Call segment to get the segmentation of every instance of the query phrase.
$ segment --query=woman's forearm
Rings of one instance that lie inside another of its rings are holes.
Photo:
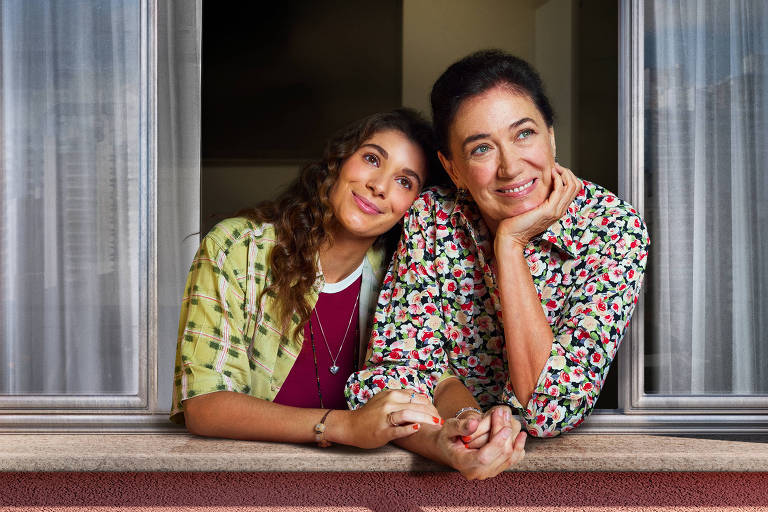
[[[525,407],[531,397],[541,373],[551,353],[553,338],[552,330],[542,309],[541,303],[528,266],[523,254],[523,247],[516,243],[497,239],[495,246],[499,289],[503,314],[504,331],[509,375],[509,381],[520,404]]]
[[[450,418],[455,416],[457,412],[463,408],[470,407],[480,409],[480,406],[472,394],[464,385],[459,378],[449,378],[438,384],[433,394],[435,406],[443,418]]]
[[[454,462],[449,459],[441,447],[439,437],[440,429],[433,427],[423,428],[423,429],[411,436],[399,439],[393,440],[393,443],[407,450],[444,465],[455,468]]]
[[[241,393],[226,391],[219,391],[188,399],[183,402],[186,426],[191,433],[204,436],[249,440],[304,443],[316,441],[314,427],[320,421],[327,410],[292,407],[274,403]],[[329,441],[342,444],[354,444],[352,430],[349,425],[350,411],[334,410],[326,419],[325,438]]]

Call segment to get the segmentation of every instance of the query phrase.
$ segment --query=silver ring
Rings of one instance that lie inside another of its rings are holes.
[[[414,398],[416,397],[416,393],[414,392],[412,392],[410,396],[409,403],[412,403]]]

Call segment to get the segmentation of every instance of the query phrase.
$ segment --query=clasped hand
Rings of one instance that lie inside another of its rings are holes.
[[[468,479],[483,479],[493,477],[521,461],[525,453],[524,448],[527,435],[521,428],[520,422],[513,418],[510,408],[506,406],[498,406],[488,411],[482,416],[476,414],[460,419],[448,419],[438,434],[437,442],[447,460]]]
[[[440,426],[444,423],[439,413],[432,403],[431,399],[426,395],[404,390],[384,390],[374,396],[363,407],[351,412],[354,436],[354,445],[363,448],[376,448],[382,446],[392,440],[410,436],[419,431],[422,425]]]
[[[353,442],[349,443],[362,448],[376,448],[393,440],[405,438],[422,431],[429,437],[423,441],[436,447],[441,460],[459,471],[468,479],[483,479],[492,477],[516,464],[523,458],[526,436],[508,406],[496,406],[483,415],[475,413],[460,419],[453,418],[443,421],[428,396],[403,390],[386,390],[376,394],[365,406],[351,412],[351,426]]]

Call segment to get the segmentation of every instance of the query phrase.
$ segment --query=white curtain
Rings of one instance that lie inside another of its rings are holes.
[[[157,399],[159,409],[170,410],[177,332],[181,299],[188,271],[199,244],[200,217],[201,99],[202,0],[162,0],[157,3],[158,30],[157,51],[157,229],[157,349],[158,355],[157,382]]]
[[[152,298],[158,299],[158,313],[175,317],[169,322],[158,321],[159,366],[158,382],[169,389],[176,318],[186,272],[196,240],[184,241],[184,236],[197,231],[199,211],[199,141],[200,1],[158,2],[157,79],[141,74],[141,0],[0,0],[0,337],[0,395],[41,394],[135,395],[139,390],[139,369],[147,363],[141,327],[149,312],[141,303]],[[140,117],[141,87],[157,88],[157,140],[158,180],[148,180],[140,156],[156,147]],[[147,297],[150,278],[143,263],[156,256],[147,252],[154,227],[157,239],[158,297]],[[157,222],[153,227],[149,200],[157,196]]]
[[[645,11],[645,151],[646,215],[652,237],[646,300],[646,392],[666,394],[768,394],[768,147],[768,3],[763,0],[647,0]]]

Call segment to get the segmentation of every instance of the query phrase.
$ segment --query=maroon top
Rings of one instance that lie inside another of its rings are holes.
[[[359,341],[358,327],[359,311],[358,295],[361,287],[362,276],[358,276],[342,290],[329,293],[325,290],[334,290],[334,284],[326,285],[321,293],[304,331],[304,341],[300,353],[284,383],[274,400],[275,403],[304,408],[321,408],[320,404],[310,330],[310,322],[314,340],[316,358],[324,409],[347,409],[344,393],[345,383],[350,374],[355,371],[355,348]],[[349,324],[349,329],[336,362],[339,369],[335,375],[330,372],[333,362],[328,346],[335,358],[340,349],[341,339]],[[327,339],[328,348],[317,320],[316,312],[319,316]]]

